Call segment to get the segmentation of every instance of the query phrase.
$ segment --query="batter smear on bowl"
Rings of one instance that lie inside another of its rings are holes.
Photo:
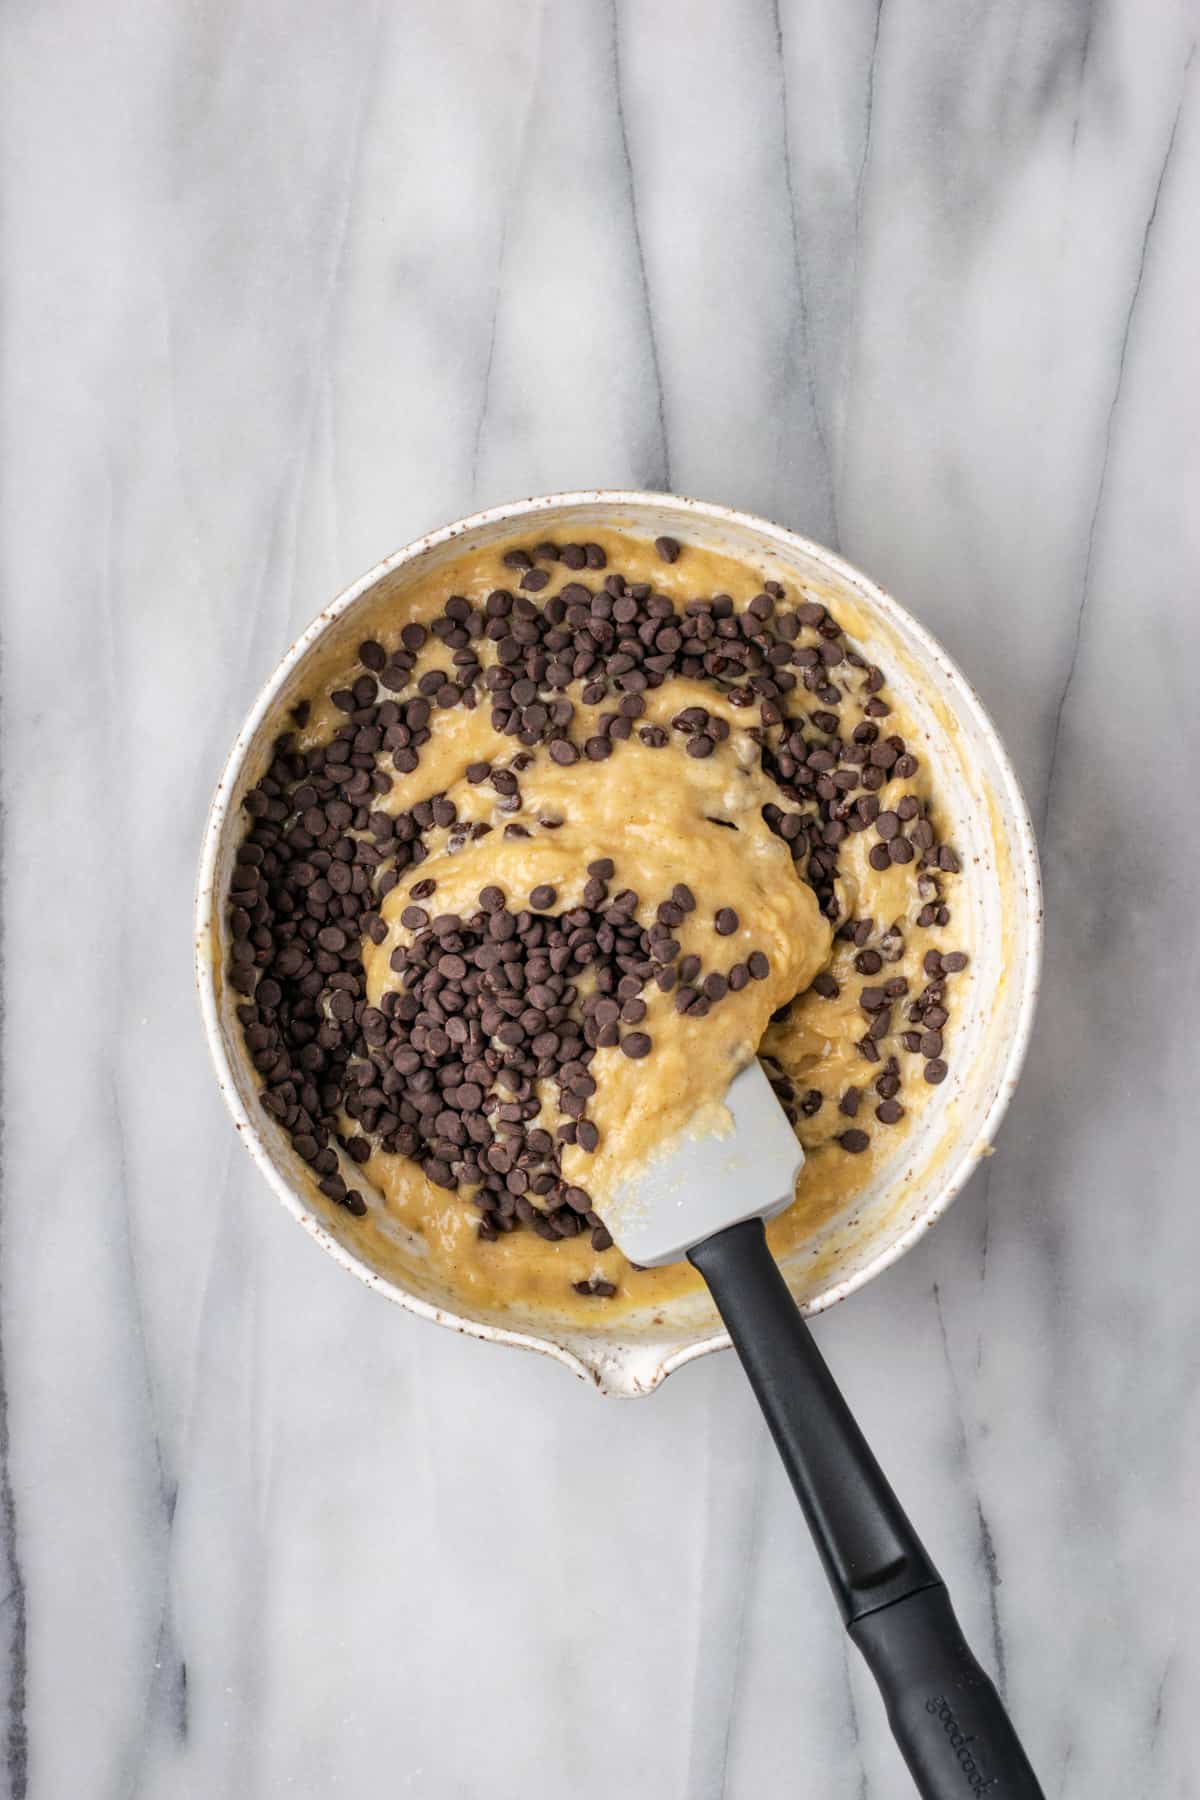
[[[953,984],[968,959],[952,940],[957,854],[943,839],[935,782],[884,682],[822,603],[706,549],[603,532],[595,542],[520,543],[463,556],[379,609],[371,637],[292,708],[295,730],[277,740],[269,768],[243,801],[247,821],[228,892],[232,984],[264,1107],[283,1127],[328,1202],[360,1217],[364,1233],[392,1219],[417,1233],[453,1285],[496,1309],[542,1308],[570,1316],[653,1303],[698,1283],[689,1267],[637,1271],[613,1247],[602,1216],[612,1184],[722,1097],[734,1073],[758,1050],[808,1154],[793,1207],[771,1226],[777,1254],[853,1195],[946,1074]]]

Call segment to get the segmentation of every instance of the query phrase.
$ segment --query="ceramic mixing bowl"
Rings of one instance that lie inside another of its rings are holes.
[[[662,534],[738,557],[785,583],[791,594],[825,601],[866,654],[884,668],[938,771],[939,797],[965,869],[956,903],[956,941],[971,953],[973,974],[960,993],[950,1074],[850,1208],[827,1222],[783,1264],[787,1281],[806,1313],[816,1313],[846,1296],[893,1263],[941,1216],[991,1145],[1024,1058],[1038,988],[1041,942],[1041,894],[1035,841],[1024,799],[997,732],[970,684],[934,638],[891,597],[833,553],[775,524],[713,504],[653,493],[596,491],[530,499],[482,512],[420,539],[386,559],[345,590],[292,646],[258,696],[230,754],[211,807],[204,840],[196,908],[196,972],[205,1026],[220,1085],[241,1137],[284,1205],[331,1256],[389,1298],[423,1317],[472,1335],[548,1353],[608,1394],[645,1395],[681,1364],[729,1343],[703,1292],[606,1323],[560,1329],[537,1320],[472,1308],[436,1279],[417,1239],[392,1222],[368,1188],[369,1216],[361,1221],[323,1198],[281,1128],[263,1110],[224,972],[229,951],[223,901],[243,824],[241,801],[269,764],[273,739],[289,728],[288,707],[316,685],[316,671],[344,652],[345,663],[383,608],[401,613],[407,586],[460,556],[516,535],[585,537],[601,526],[652,539]]]

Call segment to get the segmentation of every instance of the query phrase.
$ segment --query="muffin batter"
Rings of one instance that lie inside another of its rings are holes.
[[[934,782],[882,682],[820,606],[715,553],[604,533],[590,546],[514,544],[460,559],[383,611],[354,668],[339,667],[297,711],[298,730],[246,804],[252,820],[231,893],[234,980],[268,1108],[286,1125],[329,1199],[363,1215],[359,1230],[373,1235],[377,1205],[421,1237],[435,1266],[472,1306],[584,1319],[654,1304],[699,1283],[689,1266],[636,1271],[607,1240],[602,1211],[613,1181],[722,1098],[731,1076],[759,1049],[807,1152],[794,1205],[769,1228],[778,1255],[848,1203],[943,1074],[949,986],[965,961],[946,934],[956,857],[940,838]],[[357,1162],[374,1200],[349,1184]]]

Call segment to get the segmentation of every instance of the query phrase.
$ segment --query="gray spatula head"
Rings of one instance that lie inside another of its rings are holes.
[[[802,1148],[757,1058],[734,1078],[724,1100],[733,1125],[721,1135],[715,1128],[685,1134],[615,1191],[603,1210],[604,1221],[622,1252],[632,1261],[648,1267],[682,1260],[691,1247],[731,1225],[753,1217],[770,1218],[790,1203],[804,1158]]]

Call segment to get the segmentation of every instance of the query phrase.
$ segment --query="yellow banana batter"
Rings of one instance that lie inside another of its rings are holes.
[[[644,986],[638,1027],[652,1047],[636,1057],[612,1042],[595,1048],[587,1110],[598,1144],[561,1143],[561,1181],[586,1191],[600,1217],[611,1182],[720,1100],[733,1074],[758,1050],[777,1080],[807,1154],[794,1205],[769,1227],[772,1246],[781,1255],[851,1200],[939,1080],[957,955],[949,913],[957,864],[949,851],[938,864],[937,772],[910,754],[878,776],[869,801],[879,823],[831,834],[838,861],[824,910],[777,826],[789,804],[762,760],[763,741],[780,746],[758,704],[732,698],[728,685],[675,673],[644,692],[632,729],[600,760],[557,761],[552,743],[522,744],[494,724],[490,703],[433,705],[418,764],[370,796],[372,815],[400,815],[435,799],[449,822],[423,829],[424,860],[402,871],[360,941],[366,1005],[392,1005],[405,988],[397,966],[437,915],[476,915],[482,889],[498,889],[511,913],[530,908],[530,895],[552,892],[554,915],[584,906],[589,865],[612,859],[611,889],[637,894],[636,921],[648,929],[658,907],[682,882],[695,904],[672,930],[678,965],[695,957],[721,996],[704,1017],[677,1010],[678,987]],[[357,1226],[374,1258],[388,1235],[373,1206],[419,1236],[437,1273],[473,1309],[592,1322],[664,1302],[699,1282],[689,1266],[637,1271],[590,1229],[552,1243],[528,1228],[480,1233],[481,1216],[466,1193],[430,1180],[416,1160],[363,1140],[354,1117],[339,1109],[341,1139],[357,1142],[369,1207]],[[593,590],[613,571],[684,608],[699,597],[730,596],[735,620],[763,593],[762,576],[741,562],[689,547],[669,562],[652,544],[614,533],[597,533],[606,572],[528,557],[549,578],[529,595],[540,607],[573,583]],[[854,658],[819,668],[825,699],[799,685],[780,702],[816,745],[828,738],[813,715],[845,737],[874,711],[880,731],[916,743],[875,672]],[[439,620],[450,594],[481,611],[497,588],[520,593],[521,572],[503,564],[503,547],[469,556],[415,585],[370,625],[383,651],[391,652],[403,626]],[[315,752],[345,725],[347,669],[342,662],[309,698],[294,749]],[[620,694],[587,703],[573,684],[570,741],[580,747],[604,734]],[[401,700],[435,670],[453,672],[443,640],[426,637]],[[701,708],[713,723],[710,754],[694,755],[676,721]],[[553,1136],[560,1117],[550,1080],[537,1083],[538,1126]],[[888,860],[888,832],[916,837],[906,861]],[[517,770],[516,793],[501,793],[479,770]],[[799,650],[831,641],[808,622],[788,640]],[[475,649],[485,673],[495,665],[495,640],[480,638]],[[724,984],[755,956],[755,978]],[[803,598],[779,595],[780,615]]]

